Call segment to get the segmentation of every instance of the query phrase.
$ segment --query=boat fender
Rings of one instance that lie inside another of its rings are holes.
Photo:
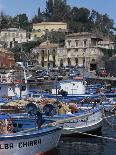
[[[33,103],[31,102],[27,104],[25,108],[27,112],[30,116],[34,116],[37,115],[37,106]]]
[[[57,109],[55,105],[51,104],[47,104],[43,107],[43,111],[46,116],[55,116],[53,115],[57,114]]]

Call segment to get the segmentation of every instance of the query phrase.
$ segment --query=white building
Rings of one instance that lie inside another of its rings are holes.
[[[112,42],[104,42],[103,39],[91,33],[85,32],[80,32],[82,33],[77,33],[71,34],[66,36],[65,41],[65,45],[64,47],[60,47],[57,45],[46,42],[42,43],[39,47],[34,48],[32,52],[34,56],[34,58],[39,65],[44,67],[48,66],[48,63],[51,66],[82,66],[84,65],[87,69],[92,71],[94,70],[101,65],[102,67],[101,59],[103,55],[103,49],[114,49],[114,43]]]
[[[91,33],[85,32],[79,32],[81,33],[77,33],[71,34],[66,36],[65,42],[65,46],[67,53],[67,64],[70,65],[77,66],[81,66],[85,65],[88,70],[96,70],[97,65],[100,58],[103,56],[102,49],[99,45],[98,42],[103,41],[103,39]]]
[[[26,30],[14,28],[11,28],[7,29],[1,30],[0,37],[0,41],[2,41],[6,43],[8,48],[11,48],[15,46],[16,44],[20,43],[27,42],[28,38],[27,39],[27,34]]]

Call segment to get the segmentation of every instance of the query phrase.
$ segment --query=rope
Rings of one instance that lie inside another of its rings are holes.
[[[102,118],[105,119],[116,116],[116,115],[109,115],[111,116],[106,116]]]
[[[92,136],[93,137],[105,139],[110,140],[112,140],[116,142],[116,138],[110,137],[101,136],[90,134],[81,132],[77,132],[77,133],[82,134],[88,136]]]
[[[116,114],[110,116],[106,116],[104,110],[103,111],[103,115],[106,117],[103,117],[109,125],[113,128],[116,124],[113,124],[113,122],[116,116]],[[111,118],[109,117],[114,117],[114,119],[113,119],[111,123],[107,118]]]

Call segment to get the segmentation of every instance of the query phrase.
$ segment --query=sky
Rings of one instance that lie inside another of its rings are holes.
[[[7,14],[13,16],[14,16],[20,13],[26,13],[29,17],[30,18],[34,16],[37,12],[38,7],[40,7],[42,11],[43,9],[44,11],[46,0],[0,0],[0,10],[3,10],[5,14]],[[69,5],[74,6],[80,7],[84,7],[89,9],[93,9],[103,14],[107,13],[109,16],[109,18],[113,19],[116,25],[116,0],[67,0]]]

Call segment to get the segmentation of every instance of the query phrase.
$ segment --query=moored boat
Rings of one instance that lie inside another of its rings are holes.
[[[59,120],[63,120],[67,119],[67,121],[64,121],[63,129],[62,131],[62,135],[68,135],[79,134],[85,132],[91,132],[96,130],[101,129],[102,125],[103,118],[102,117],[102,109],[96,107],[96,108],[86,111],[81,112],[77,112],[73,114],[67,114],[55,115],[48,119],[51,119],[57,122]]]
[[[13,126],[10,119],[10,124],[9,121],[9,116],[7,115],[1,114],[0,117],[0,122],[3,124],[0,124],[1,129],[0,134],[0,155],[28,155],[26,154],[33,155],[42,154],[47,152],[55,148],[57,145],[59,141],[61,133],[61,127],[57,126],[51,126],[47,125],[47,124],[38,128],[32,128],[18,132],[13,133]],[[11,127],[12,125],[12,129]]]

